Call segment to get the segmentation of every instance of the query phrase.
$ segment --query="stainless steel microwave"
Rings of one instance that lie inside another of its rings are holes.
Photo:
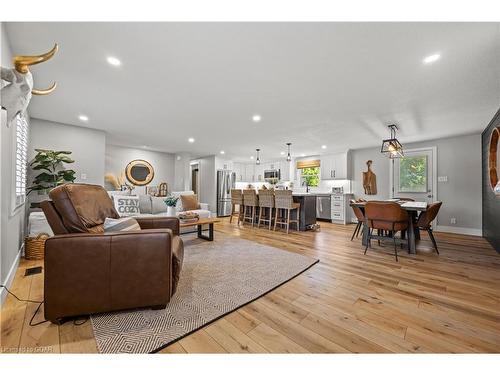
[[[274,180],[279,181],[280,179],[280,170],[265,170],[264,173],[264,180],[267,181]]]

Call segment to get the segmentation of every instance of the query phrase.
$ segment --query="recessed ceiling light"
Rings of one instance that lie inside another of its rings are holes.
[[[428,64],[432,63],[440,59],[440,54],[435,54],[428,56],[423,59],[423,63]]]
[[[226,151],[222,150],[221,149],[220,154],[225,154],[225,152]]]
[[[188,138],[188,142],[190,143],[194,143],[195,141],[195,139],[193,138]]]
[[[280,154],[282,155],[285,155],[285,152],[283,151],[282,150]]]
[[[255,114],[254,116],[253,114],[252,121],[255,122],[260,122],[261,120],[261,116],[257,114]]]
[[[79,120],[86,122],[90,119],[85,115],[79,115]]]
[[[111,65],[115,66],[119,66],[121,65],[121,61],[118,58],[110,56],[108,57],[107,58],[107,62]]]
[[[254,158],[254,156],[250,156],[250,159],[253,160]]]
[[[305,157],[306,156],[303,152],[301,155],[301,157]]]
[[[322,145],[321,147],[322,149],[326,149],[328,147],[326,145]]]

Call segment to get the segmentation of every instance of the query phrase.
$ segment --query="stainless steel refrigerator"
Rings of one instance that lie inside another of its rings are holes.
[[[226,216],[230,216],[231,212],[231,189],[235,188],[236,175],[234,172],[227,170],[217,170],[217,216],[220,217]]]

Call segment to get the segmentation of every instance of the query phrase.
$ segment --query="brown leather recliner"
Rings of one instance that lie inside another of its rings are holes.
[[[179,236],[179,219],[172,217],[160,217],[136,218],[142,230],[138,231],[110,232],[104,233],[103,226],[106,217],[115,218],[119,217],[107,192],[102,186],[83,184],[66,184],[53,189],[49,195],[52,201],[43,201],[41,206],[55,235],[47,240],[45,246],[44,298],[45,304],[45,319],[58,324],[68,317],[141,307],[164,308],[176,290],[183,261],[183,243]]]

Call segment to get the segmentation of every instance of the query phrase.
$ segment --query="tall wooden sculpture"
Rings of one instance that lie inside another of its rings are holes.
[[[366,162],[367,166],[367,171],[363,173],[363,183],[364,191],[366,195],[377,195],[376,176],[371,169],[372,160],[369,160]]]

